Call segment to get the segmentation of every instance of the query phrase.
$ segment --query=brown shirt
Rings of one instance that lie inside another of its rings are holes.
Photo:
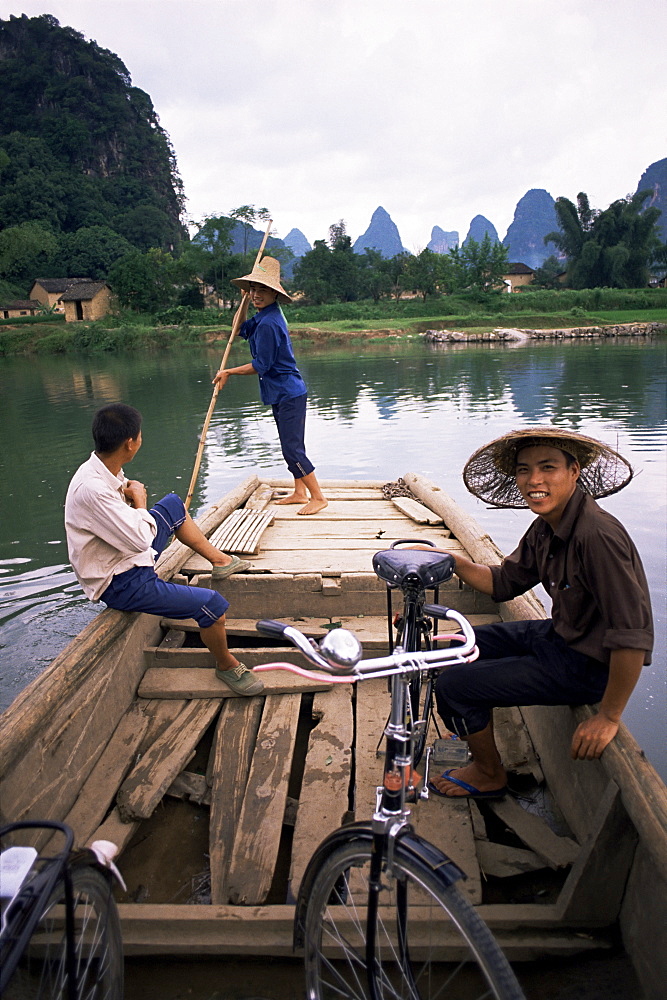
[[[593,498],[577,489],[571,498],[555,532],[540,516],[533,522],[514,551],[498,566],[491,567],[493,579],[493,596],[496,601],[508,601],[541,582],[552,600],[552,619],[555,630],[573,648],[601,662],[608,663],[610,650],[624,648],[646,650],[645,663],[650,663],[653,644],[653,626],[649,591],[645,574],[638,552],[623,525],[609,513],[600,508]]]

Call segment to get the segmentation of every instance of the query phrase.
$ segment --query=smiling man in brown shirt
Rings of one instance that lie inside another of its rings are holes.
[[[476,628],[479,660],[441,673],[436,686],[438,711],[449,729],[468,741],[473,760],[466,767],[448,770],[431,781],[431,790],[446,797],[501,798],[506,792],[506,775],[493,737],[492,707],[539,704],[547,705],[600,703],[596,714],[576,727],[570,752],[575,759],[596,759],[616,734],[622,713],[653,647],[653,627],[648,586],[639,555],[625,528],[594,501],[626,486],[633,472],[623,457],[595,439],[552,428],[533,428],[505,435],[475,453],[464,468],[464,481],[471,492],[494,506],[529,508],[537,516],[513,553],[498,566],[489,567],[455,555],[457,576],[464,582],[499,601],[509,601],[541,582],[552,600],[552,619],[508,622]]]

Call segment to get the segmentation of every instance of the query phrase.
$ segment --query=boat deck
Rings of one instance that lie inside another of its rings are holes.
[[[390,705],[386,679],[353,685],[326,685],[279,671],[263,674],[267,694],[251,699],[236,698],[215,678],[212,658],[201,642],[195,623],[162,620],[162,641],[144,648],[146,670],[131,712],[147,719],[146,733],[137,747],[138,761],[118,790],[109,836],[118,841],[117,820],[121,821],[127,846],[121,862],[130,900],[151,908],[174,905],[233,908],[245,916],[255,908],[287,907],[287,926],[305,867],[318,842],[344,822],[371,817],[382,773],[381,738]],[[385,496],[379,484],[327,488],[329,507],[315,517],[301,518],[297,507],[272,503],[281,489],[266,482],[255,490],[242,511],[236,511],[210,537],[251,561],[251,569],[226,580],[221,588],[232,604],[227,620],[231,649],[249,666],[274,660],[304,661],[291,647],[270,645],[256,633],[255,620],[265,616],[291,622],[315,639],[337,624],[353,629],[364,644],[365,656],[388,652],[386,589],[372,574],[372,554],[399,539],[430,540],[453,551],[465,551],[439,515],[410,498]],[[458,863],[468,877],[461,887],[475,905],[504,898],[500,890],[488,892],[488,882],[523,881],[530,899],[555,900],[580,847],[569,833],[555,833],[538,808],[545,801],[538,793],[533,814],[513,800],[482,805],[433,797],[413,808],[414,827]],[[519,709],[497,711],[496,726],[503,755],[517,785],[535,794],[544,778]],[[454,580],[440,588],[438,601],[458,609],[475,624],[501,620],[497,605]],[[194,554],[183,564],[179,579],[208,587],[211,566]],[[552,949],[567,948],[568,934],[550,932]],[[266,917],[255,927],[265,947]],[[393,597],[394,611],[400,610],[400,594]]]
[[[383,769],[378,750],[390,706],[386,679],[340,686],[279,671],[263,672],[264,696],[236,698],[219,679],[195,623],[106,611],[56,660],[37,686],[47,694],[35,699],[29,690],[7,721],[0,751],[7,814],[59,818],[72,825],[79,845],[102,837],[117,842],[128,893],[118,896],[126,953],[291,955],[294,902],[307,861],[324,837],[343,823],[371,817]],[[495,730],[514,794],[497,803],[433,797],[413,807],[415,829],[447,854],[467,873],[462,886],[512,960],[571,953],[608,945],[623,902],[635,913],[642,882],[628,880],[641,830],[642,844],[633,870],[641,873],[663,849],[656,819],[635,779],[624,781],[623,796],[598,761],[572,766],[567,749],[578,710],[533,708],[496,710]],[[372,554],[399,539],[428,540],[487,564],[501,557],[499,551],[452,499],[420,476],[405,474],[413,497],[395,496],[379,482],[324,483],[330,506],[314,517],[301,517],[298,508],[274,503],[289,483],[250,478],[206,513],[200,523],[217,544],[250,560],[251,568],[224,581],[230,647],[247,666],[278,661],[303,662],[297,650],[259,637],[254,622],[277,617],[318,638],[338,623],[355,631],[372,657],[388,649],[387,589],[372,573]],[[500,606],[454,579],[440,588],[437,600],[464,613],[475,624],[545,614],[532,594]],[[157,565],[160,575],[194,586],[210,586],[210,565],[175,542]],[[637,772],[643,765],[626,732],[622,751]],[[399,595],[394,594],[392,613],[400,611]]]

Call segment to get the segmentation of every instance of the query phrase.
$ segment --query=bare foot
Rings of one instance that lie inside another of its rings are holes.
[[[274,500],[273,503],[280,505],[295,504],[304,504],[307,502],[308,498],[307,494],[300,495],[295,493],[291,494],[291,495]]]
[[[297,513],[299,515],[311,515],[319,512],[328,506],[328,501],[325,499],[313,499],[311,498],[309,502],[304,505]]]
[[[486,774],[472,762],[464,767],[451,769],[451,776],[469,785],[480,792],[490,792],[499,791],[506,786],[506,775],[502,770],[492,776]],[[471,793],[464,788],[441,775],[430,779],[430,783],[443,795],[454,798],[461,797],[470,797]]]

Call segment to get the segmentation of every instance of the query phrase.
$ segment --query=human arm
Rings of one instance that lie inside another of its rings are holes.
[[[123,493],[128,501],[130,506],[136,509],[147,509],[147,492],[145,487],[140,481],[128,480],[126,485],[123,489]]]
[[[573,737],[571,747],[571,755],[573,759],[591,759],[598,758],[617,733],[622,713],[634,689],[641,672],[645,656],[645,650],[626,648],[612,650],[610,655],[609,674],[607,685],[596,714],[578,725]]]
[[[246,364],[232,368],[222,369],[217,372],[212,382],[217,386],[219,390],[223,388],[227,381],[230,375],[234,374],[241,375],[252,375],[258,373],[251,362]]]

